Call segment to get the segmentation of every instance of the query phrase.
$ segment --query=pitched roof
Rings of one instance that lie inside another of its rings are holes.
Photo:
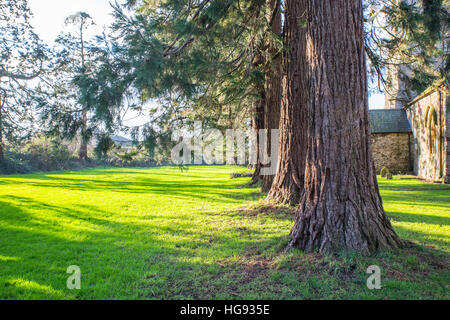
[[[444,91],[444,92],[448,91],[449,87],[450,76],[446,78],[443,78],[437,81],[423,92],[423,93],[419,95],[414,99],[403,107],[403,109],[407,109],[420,100],[433,93],[436,91]]]
[[[124,143],[128,142],[132,142],[132,140],[126,138],[121,136],[111,136],[111,139],[115,142],[120,142]]]
[[[372,133],[411,133],[412,131],[409,123],[407,118],[406,111],[402,109],[372,109],[374,110],[369,110],[369,114],[371,130]]]

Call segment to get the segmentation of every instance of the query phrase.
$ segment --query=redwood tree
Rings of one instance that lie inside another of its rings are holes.
[[[251,184],[257,184],[261,179],[261,174],[262,160],[259,152],[261,143],[260,138],[260,129],[264,128],[265,111],[266,99],[264,85],[264,83],[256,83],[255,87],[258,98],[253,103],[254,108],[252,119],[252,127],[256,133],[256,150],[258,150],[256,153],[256,162],[253,168],[254,170],[251,181]]]
[[[266,0],[266,17],[269,28],[267,43],[265,69],[265,95],[264,128],[268,131],[267,142],[267,155],[271,158],[272,140],[271,129],[279,129],[281,104],[281,71],[281,58],[280,51],[275,39],[281,35],[281,19],[280,0]],[[263,192],[269,191],[274,180],[274,175],[264,175],[262,178],[262,182],[261,187]]]
[[[306,115],[305,102],[307,98],[306,83],[306,39],[305,16],[306,0],[290,0],[286,2],[284,42],[286,49],[283,55],[282,105],[281,110],[279,159],[277,172],[267,199],[279,203],[298,204],[303,189],[306,147],[305,143],[306,125],[305,121]]]
[[[307,151],[304,190],[291,234],[289,246],[306,251],[332,252],[342,249],[367,253],[380,249],[398,247],[401,243],[384,211],[373,164],[368,113],[368,100],[365,52],[364,54],[362,0],[307,0],[307,54],[309,83],[307,87],[309,98],[307,102]]]

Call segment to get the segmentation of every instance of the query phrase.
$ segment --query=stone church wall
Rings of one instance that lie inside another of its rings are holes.
[[[449,173],[448,158],[449,151],[448,146],[448,112],[446,104],[446,98],[447,92],[444,87],[430,89],[407,105],[405,108],[413,133],[412,149],[413,159],[413,171],[418,177],[433,181],[443,181]]]
[[[372,133],[371,138],[374,162],[376,171],[379,172],[383,167],[387,167],[391,172],[406,172],[411,171],[410,142],[410,134],[406,133]]]

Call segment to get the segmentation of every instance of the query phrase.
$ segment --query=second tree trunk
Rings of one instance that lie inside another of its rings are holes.
[[[286,3],[285,26],[285,42],[286,50],[283,55],[283,73],[282,90],[283,94],[281,111],[280,132],[280,143],[277,173],[268,196],[268,200],[278,203],[298,204],[303,189],[306,147],[305,141],[306,127],[306,109],[305,103],[307,99],[306,64],[306,29],[304,25],[306,0],[290,0]]]
[[[276,141],[276,137],[272,137],[271,129],[279,129],[281,102],[281,75],[282,71],[281,66],[281,58],[280,51],[277,45],[274,37],[281,35],[281,13],[279,0],[267,0],[266,18],[270,28],[270,31],[266,41],[267,45],[267,58],[265,62],[265,90],[266,101],[264,115],[264,128],[267,129],[267,155],[273,159],[271,160],[277,162],[275,155],[272,155],[272,141]],[[274,175],[267,175],[267,174],[262,177],[262,182],[261,187],[263,192],[269,191],[272,185],[274,179]],[[274,164],[270,162],[269,166],[273,166]]]

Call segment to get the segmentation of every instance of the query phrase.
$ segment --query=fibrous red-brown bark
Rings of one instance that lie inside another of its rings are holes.
[[[281,71],[281,56],[273,36],[279,36],[281,33],[281,17],[280,2],[277,0],[267,0],[267,7],[266,18],[270,27],[270,31],[272,34],[267,37],[267,60],[265,64],[265,92],[266,100],[264,116],[264,128],[267,129],[267,154],[269,158],[275,157],[272,154],[272,140],[276,138],[272,136],[272,129],[278,129],[280,121],[281,99]],[[261,188],[263,192],[269,191],[272,185],[275,176],[266,174],[262,178]],[[271,166],[272,162],[268,165]]]
[[[265,92],[263,83],[257,83],[256,86],[258,93],[258,98],[255,103],[254,113],[252,119],[252,126],[254,130],[255,128],[256,134],[256,163],[254,167],[254,172],[251,180],[251,184],[257,184],[261,179],[261,169],[262,165],[260,151],[259,153],[261,143],[260,142],[260,129],[264,128],[264,123],[265,99]]]
[[[306,251],[332,252],[342,249],[367,253],[380,249],[399,247],[401,243],[384,211],[374,169],[370,139],[365,52],[364,54],[362,5],[361,0],[307,0],[308,6],[307,17],[307,49],[309,88],[309,98],[307,106],[308,125],[307,136],[308,148],[306,161],[305,188],[296,216],[288,247],[294,247]]]
[[[284,38],[286,49],[283,55],[282,103],[281,110],[280,133],[280,143],[278,163],[278,168],[270,191],[267,200],[279,203],[283,203],[298,204],[303,189],[306,147],[305,143],[306,125],[305,121],[306,116],[305,102],[307,98],[305,71],[306,73],[306,55],[305,51],[306,45],[306,30],[301,22],[305,19],[305,10],[306,0],[286,1],[285,28]]]

